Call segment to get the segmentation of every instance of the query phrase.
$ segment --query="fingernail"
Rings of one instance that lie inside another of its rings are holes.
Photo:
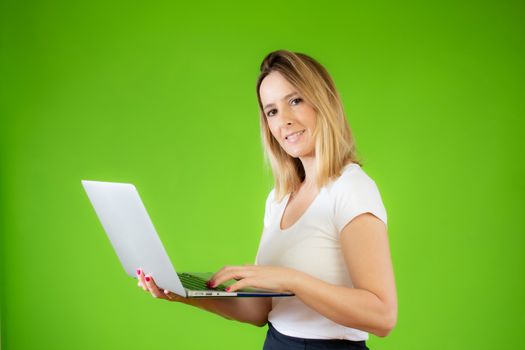
[[[231,288],[232,287],[229,287],[225,288],[226,291],[229,292]]]
[[[141,269],[140,268],[136,270],[137,275],[140,275],[141,273]]]
[[[146,282],[150,282],[151,278],[148,276],[145,277]]]

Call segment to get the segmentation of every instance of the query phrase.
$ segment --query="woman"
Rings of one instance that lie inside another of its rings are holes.
[[[327,349],[367,349],[368,332],[384,337],[390,333],[397,321],[397,298],[386,227],[387,216],[376,184],[362,169],[356,157],[353,138],[345,116],[339,95],[331,78],[323,66],[307,55],[279,49],[267,55],[263,60],[257,86],[261,132],[265,153],[272,167],[275,183],[266,200],[263,233],[260,242],[255,265],[228,266],[215,273],[208,283],[213,287],[231,279],[237,280],[229,290],[251,287],[295,293],[295,297],[275,298],[187,299],[157,288],[151,276],[146,276],[139,270],[139,285],[155,297],[187,303],[218,314],[224,317],[261,326],[269,324],[264,349],[322,348]]]

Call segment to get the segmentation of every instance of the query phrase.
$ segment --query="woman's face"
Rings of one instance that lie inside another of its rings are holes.
[[[289,82],[283,77],[281,73],[274,71],[265,77],[260,86],[260,96],[266,120],[272,134],[286,152],[291,156],[295,158],[302,157],[313,156],[315,149],[315,141],[313,138],[313,133],[315,126],[316,116],[316,112],[312,105],[306,102],[303,98]]]

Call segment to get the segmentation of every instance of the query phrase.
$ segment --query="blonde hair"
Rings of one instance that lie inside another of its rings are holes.
[[[260,96],[260,86],[264,78],[272,72],[277,71],[313,106],[316,111],[316,125],[313,134],[315,142],[315,182],[319,189],[333,179],[339,177],[344,166],[351,163],[363,164],[357,158],[354,139],[345,115],[340,97],[333,81],[326,69],[318,62],[306,54],[284,50],[278,50],[270,53],[264,58],[261,64],[256,86],[260,116],[260,131],[266,164],[270,163],[274,179],[275,192],[274,196],[278,203],[284,198],[287,193],[296,191],[305,177],[305,171],[299,158],[292,157],[284,151],[269,129]]]

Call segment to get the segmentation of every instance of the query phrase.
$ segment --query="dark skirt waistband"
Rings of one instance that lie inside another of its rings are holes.
[[[321,349],[351,349],[370,350],[366,345],[366,341],[355,341],[340,339],[315,339],[301,338],[285,335],[277,331],[273,325],[268,321],[268,329],[264,345],[263,350],[294,350],[299,349],[303,350],[308,349],[314,350]]]

